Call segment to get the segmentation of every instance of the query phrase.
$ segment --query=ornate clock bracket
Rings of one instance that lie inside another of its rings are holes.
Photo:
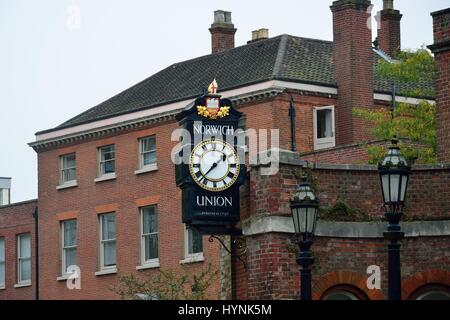
[[[232,248],[228,248],[222,239],[218,236],[214,235],[210,235],[208,239],[209,242],[214,242],[215,238],[225,250],[229,253],[231,257],[235,257],[239,259],[242,263],[244,267],[245,272],[247,272],[247,264],[243,257],[246,253],[247,249],[246,242],[243,236],[231,236],[232,241],[231,242],[231,247],[234,243],[235,247],[235,253],[233,253]]]

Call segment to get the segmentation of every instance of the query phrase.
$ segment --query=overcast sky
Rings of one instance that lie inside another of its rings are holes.
[[[12,177],[12,202],[37,198],[37,155],[26,143],[33,141],[35,132],[57,126],[66,120],[99,103],[173,63],[210,53],[210,35],[208,29],[213,19],[213,11],[219,9],[231,11],[233,22],[238,30],[236,34],[236,46],[243,45],[250,39],[252,30],[269,27],[270,37],[285,33],[298,36],[332,40],[331,0],[302,1],[296,0],[258,1],[229,0],[225,1],[197,0],[193,1],[105,0],[68,1],[64,0],[0,0],[0,176]],[[395,0],[395,7],[402,12],[402,48],[415,48],[432,43],[432,22],[430,12],[448,7],[448,0]],[[381,0],[372,1],[375,12],[383,6]]]

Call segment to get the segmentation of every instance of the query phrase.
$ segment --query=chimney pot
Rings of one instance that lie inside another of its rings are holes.
[[[383,10],[392,9],[394,9],[393,0],[383,0]]]
[[[234,48],[235,42],[234,36],[237,29],[235,29],[233,23],[232,24],[231,12],[220,10],[215,10],[214,13],[214,19],[213,23],[210,28],[212,48],[212,53],[221,52],[229,49]]]
[[[250,43],[262,40],[268,39],[269,37],[269,29],[265,28],[263,28],[256,30],[252,31],[252,39],[246,43]]]

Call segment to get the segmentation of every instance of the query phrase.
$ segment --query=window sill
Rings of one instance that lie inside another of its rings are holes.
[[[155,259],[155,260],[145,262],[144,264],[137,266],[136,265],[136,270],[142,270],[155,268],[159,268],[160,266],[159,259]]]
[[[58,281],[65,281],[69,279],[71,279],[69,278],[73,275],[71,274],[65,274],[61,276],[59,276],[55,279]]]
[[[110,174],[106,174],[100,177],[94,179],[94,182],[100,182],[105,181],[112,180],[116,179],[116,174],[114,173]]]
[[[5,290],[5,288],[6,290],[5,285],[0,285],[0,290]]]
[[[157,171],[158,169],[157,164],[151,164],[153,165],[149,165],[145,166],[142,168],[135,171],[134,172],[135,175],[141,174],[149,172]]]
[[[56,187],[57,190],[65,189],[70,188],[77,187],[78,185],[76,180],[68,182],[67,182],[57,186]]]
[[[117,273],[117,269],[115,266],[114,268],[106,269],[104,269],[100,271],[95,272],[95,276],[99,276],[112,274],[116,274]]]
[[[14,284],[14,288],[30,287],[31,285],[31,281],[26,281],[28,282],[25,282]]]
[[[180,260],[180,264],[189,264],[194,263],[201,262],[205,261],[203,254],[196,254],[198,255],[193,255],[189,256],[182,260]]]

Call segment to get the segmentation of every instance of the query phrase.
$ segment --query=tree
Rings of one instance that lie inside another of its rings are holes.
[[[212,281],[218,276],[218,270],[213,270],[210,263],[207,269],[197,274],[188,273],[184,270],[181,272],[176,272],[171,269],[160,269],[156,273],[147,274],[143,276],[137,276],[132,273],[119,276],[119,284],[112,289],[118,294],[121,299],[134,300],[201,300],[206,299],[207,290],[211,285]]]
[[[396,103],[394,110],[383,109],[369,110],[361,108],[353,108],[353,114],[369,122],[369,131],[377,140],[389,140],[396,136],[401,139],[399,145],[407,159],[420,163],[436,163],[436,138],[435,115],[435,106],[422,99],[417,106],[404,103]],[[426,49],[422,48],[416,51],[403,51],[398,54],[396,63],[389,63],[383,60],[378,63],[375,72],[383,79],[402,85],[402,95],[413,97],[430,97],[435,95],[433,86],[422,85],[433,83],[435,66],[434,59]],[[370,164],[376,164],[386,153],[385,146],[367,146]]]

